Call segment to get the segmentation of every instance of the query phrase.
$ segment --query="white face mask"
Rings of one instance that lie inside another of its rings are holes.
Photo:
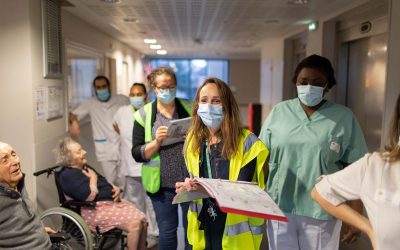
[[[145,102],[145,96],[133,96],[135,97],[130,97],[130,102],[133,107],[137,110],[144,106]]]
[[[176,87],[172,89],[159,89],[157,93],[157,99],[161,102],[165,104],[169,104],[173,102],[176,96]]]
[[[322,101],[323,97],[324,88],[322,87],[310,85],[297,85],[296,88],[297,86],[298,97],[303,104],[309,107],[313,107],[317,105]]]
[[[197,113],[201,119],[205,126],[212,128],[219,128],[222,122],[223,118],[223,107],[219,105],[203,104],[200,103],[198,108]]]

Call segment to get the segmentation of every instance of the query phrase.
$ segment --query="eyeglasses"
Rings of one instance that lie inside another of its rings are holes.
[[[161,86],[163,87],[154,86],[157,88],[161,90],[172,90],[176,89],[176,86],[167,87]]]

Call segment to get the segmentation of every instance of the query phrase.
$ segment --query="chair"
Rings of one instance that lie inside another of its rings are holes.
[[[97,202],[91,201],[83,201],[67,200],[59,181],[61,169],[64,167],[60,166],[56,166],[43,170],[39,171],[33,174],[37,176],[47,172],[47,177],[52,174],[54,174],[55,184],[56,184],[60,207],[47,210],[41,215],[42,221],[51,219],[51,224],[57,223],[58,219],[58,231],[65,233],[66,231],[72,239],[73,243],[69,243],[69,245],[76,245],[71,249],[108,249],[115,246],[119,241],[121,250],[127,247],[126,236],[121,229],[113,229],[101,234],[98,227],[95,232],[91,232],[86,223],[80,215],[80,211],[82,207],[95,207]],[[55,216],[60,217],[56,219]],[[91,245],[88,247],[85,245]]]

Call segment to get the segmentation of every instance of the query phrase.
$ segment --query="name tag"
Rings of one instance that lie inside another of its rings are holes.
[[[335,152],[338,153],[340,152],[340,144],[336,143],[338,142],[332,141],[330,145],[330,149]]]

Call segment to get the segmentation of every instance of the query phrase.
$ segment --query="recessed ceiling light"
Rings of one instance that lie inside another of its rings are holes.
[[[157,40],[155,39],[146,39],[148,38],[144,39],[144,43],[149,44],[153,44],[157,43]]]
[[[102,1],[109,4],[118,4],[122,2],[122,0],[100,0]]]
[[[291,0],[287,2],[289,3],[287,4],[299,5],[303,5],[308,4],[309,0]]]
[[[124,22],[135,23],[140,22],[135,18],[124,18],[123,20]]]
[[[271,20],[266,20],[265,19],[264,24],[275,24],[279,23],[279,20],[275,19],[269,19]]]
[[[160,49],[161,49],[161,45],[155,44],[150,44],[150,48],[153,49],[157,50]]]
[[[167,53],[167,51],[165,50],[157,50],[157,54],[160,55],[166,55]]]

